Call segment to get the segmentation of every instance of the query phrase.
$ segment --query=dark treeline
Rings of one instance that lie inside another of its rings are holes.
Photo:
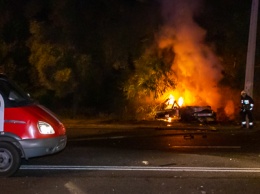
[[[134,116],[135,110],[131,97],[140,97],[140,93],[147,95],[152,91],[155,95],[163,92],[168,87],[173,87],[174,83],[167,79],[167,74],[170,70],[168,62],[164,58],[168,51],[163,51],[164,54],[159,54],[154,44],[156,34],[162,25],[160,0],[29,0],[0,0],[0,63],[2,71],[21,85],[36,99],[54,111],[66,113],[71,116],[103,113],[121,115],[127,114]],[[216,52],[222,59],[224,64],[226,64],[223,82],[230,84],[235,87],[239,88],[243,82],[250,10],[250,2],[238,1],[228,3],[224,0],[219,1],[207,0],[195,18],[200,25],[207,29],[207,43],[214,45]],[[156,70],[156,77],[149,76],[149,70],[141,70],[135,67],[150,63],[148,67]],[[165,80],[165,88],[158,87],[156,82],[161,79]],[[147,49],[151,50],[147,55]]]

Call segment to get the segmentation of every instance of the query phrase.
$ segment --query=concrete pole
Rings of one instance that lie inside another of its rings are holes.
[[[245,86],[244,90],[252,97],[253,97],[253,91],[254,73],[255,54],[256,42],[257,25],[258,11],[258,0],[252,0],[251,12],[250,25],[249,33],[248,48],[247,54],[246,69],[245,82]]]

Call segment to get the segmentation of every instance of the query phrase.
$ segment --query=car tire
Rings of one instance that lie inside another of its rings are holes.
[[[20,166],[21,162],[21,157],[19,149],[14,145],[12,143],[4,142],[0,142],[0,176],[3,177],[7,177],[11,176],[16,173]]]

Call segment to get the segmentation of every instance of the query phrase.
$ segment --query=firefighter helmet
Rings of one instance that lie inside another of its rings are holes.
[[[241,95],[243,95],[248,94],[244,91],[245,90],[241,91]]]

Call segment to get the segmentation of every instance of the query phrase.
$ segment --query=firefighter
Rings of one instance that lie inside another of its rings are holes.
[[[254,102],[252,98],[248,95],[247,94],[245,91],[242,91],[241,94],[241,122],[242,128],[246,128],[247,125],[246,118],[247,115],[249,123],[249,128],[253,128],[253,118],[252,111],[254,106]]]

